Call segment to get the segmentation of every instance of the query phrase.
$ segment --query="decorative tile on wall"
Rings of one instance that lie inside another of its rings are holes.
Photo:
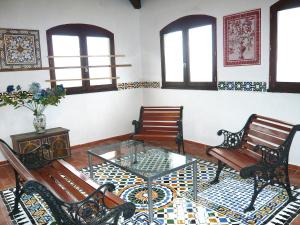
[[[37,68],[41,67],[41,54],[40,49],[39,30],[30,30],[10,29],[6,29],[0,28],[0,69],[9,69],[32,68]]]
[[[265,82],[258,82],[244,81],[246,82],[238,81],[237,82],[231,81],[219,81],[218,84],[218,90],[235,91],[247,91],[262,92],[266,92],[267,90],[267,83]]]
[[[118,83],[118,90],[126,90],[130,89],[145,88],[160,88],[160,82],[152,81],[145,81],[143,82],[132,82],[122,83]]]
[[[227,16],[224,17],[224,23],[223,27],[224,37],[224,66],[254,65],[260,64],[261,62],[260,58],[261,50],[261,33],[260,29],[261,25],[261,9],[256,9],[254,10],[248,11]]]

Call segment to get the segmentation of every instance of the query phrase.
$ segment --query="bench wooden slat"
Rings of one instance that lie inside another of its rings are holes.
[[[255,123],[267,126],[273,128],[284,131],[289,132],[291,131],[291,128],[284,126],[276,124],[269,122],[268,122],[261,120],[255,119],[254,118],[253,123]]]
[[[76,199],[72,196],[69,194],[58,185],[53,179],[49,177],[47,172],[44,170],[47,168],[42,168],[38,170],[39,176],[39,182],[43,180],[46,184],[47,182],[47,187],[49,187],[49,185],[59,197],[64,201],[68,203],[70,203],[76,201]]]
[[[238,171],[242,168],[248,166],[252,165],[258,162],[258,160],[257,159],[253,157],[253,158],[248,155],[244,154],[244,151],[242,150],[229,151],[225,149],[213,148],[210,152],[211,155],[227,164],[228,165]]]
[[[261,133],[257,131],[253,130],[250,129],[248,133],[248,135],[252,135],[253,136],[267,141],[273,143],[277,145],[281,145],[284,141],[284,140],[276,138],[276,137],[271,136]]]
[[[176,136],[177,134],[177,132],[175,131],[146,131],[145,133],[143,132],[139,133],[142,135],[144,134],[147,135],[169,135]]]
[[[142,124],[142,126],[160,126],[164,127],[168,126],[175,127],[173,126],[177,127],[177,122],[164,122],[148,121],[143,121]]]
[[[174,140],[176,137],[176,135],[165,135],[159,134],[161,135],[151,134],[136,134],[138,135],[134,135],[133,138],[135,140],[146,140],[150,141],[154,140],[161,141]]]
[[[180,120],[180,117],[178,116],[144,116],[141,118],[145,121],[176,121]]]
[[[177,112],[179,111],[180,113],[180,108],[176,109],[178,108],[144,108],[144,112]]]
[[[145,110],[154,109],[176,109],[180,110],[180,107],[176,106],[143,106],[144,111]]]
[[[273,145],[259,139],[253,137],[247,136],[245,139],[249,142],[254,144],[255,145],[261,145],[266,146],[271,148],[275,148],[278,146]]]
[[[284,121],[279,120],[272,118],[267,117],[259,115],[256,115],[256,119],[257,118],[265,120],[270,121],[281,124],[286,125],[290,127],[293,127],[293,125]]]
[[[250,124],[250,129],[258,131],[266,134],[280,138],[285,140],[288,136],[288,133],[284,133],[279,131],[267,128],[257,125],[253,124]]]
[[[180,112],[162,112],[160,113],[154,112],[148,113],[150,112],[144,112],[143,117],[180,117]]]
[[[178,128],[176,127],[170,127],[154,126],[145,126],[142,128],[142,132],[147,131],[169,131],[178,132]]]
[[[56,161],[52,164],[54,168],[60,171],[70,179],[74,182],[75,182],[77,186],[81,188],[84,192],[89,193],[91,193],[99,187],[99,185],[95,183],[83,174],[78,171],[74,171],[77,169],[73,168],[74,167],[69,168],[60,161]]]
[[[249,150],[253,150],[255,146],[256,145],[250,144],[252,143],[245,142],[242,147]]]
[[[50,167],[44,172],[49,174],[47,175],[50,176],[51,176],[56,180],[68,190],[68,192],[72,195],[79,201],[83,200],[85,197],[85,195],[83,194],[72,185],[65,179],[60,175],[65,175],[57,172],[53,167]]]

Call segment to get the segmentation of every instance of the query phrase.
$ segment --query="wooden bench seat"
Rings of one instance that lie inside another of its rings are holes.
[[[218,159],[218,166],[214,180],[210,183],[214,184],[219,182],[219,176],[225,164],[240,172],[241,178],[248,178],[252,177],[254,180],[254,192],[250,204],[245,210],[245,212],[254,210],[253,206],[258,194],[268,185],[277,183],[283,186],[286,190],[291,201],[296,199],[291,193],[288,171],[288,163],[290,147],[296,132],[300,130],[300,125],[293,125],[279,120],[254,114],[252,114],[241,131],[235,133],[224,130],[218,131],[218,135],[224,135],[224,140],[222,144],[217,146],[208,148],[206,153]]]
[[[65,224],[103,224],[109,220],[113,224],[117,225],[119,218],[122,214],[126,219],[134,215],[135,207],[132,203],[126,203],[120,198],[112,193],[114,189],[114,185],[109,183],[101,185],[96,183],[88,177],[81,173],[71,165],[63,160],[55,160],[50,162],[44,159],[44,155],[48,155],[47,150],[47,145],[38,148],[26,154],[19,154],[9,147],[4,141],[0,139],[0,149],[5,157],[13,168],[15,172],[16,182],[15,201],[15,205],[11,215],[18,213],[18,206],[20,198],[23,193],[29,194],[36,193],[40,195],[45,201],[49,207],[55,219],[59,225]],[[39,164],[30,162],[31,159],[42,162]],[[87,210],[89,210],[88,214],[83,213]],[[87,223],[84,223],[83,220],[88,221]],[[26,157],[29,153],[30,157]],[[33,164],[35,168],[31,168]]]
[[[142,106],[140,110],[140,114],[139,121],[134,120],[132,123],[135,127],[135,131],[131,138],[135,140],[144,141],[173,141],[177,144],[179,154],[180,152],[181,146],[184,154],[183,132],[182,123],[183,106],[176,107],[164,106],[158,106],[146,107]]]
[[[259,162],[259,160],[257,157],[253,157],[249,155],[245,154],[243,149],[237,149],[234,151],[227,151],[223,149],[215,148],[216,149],[211,149],[210,154],[210,155],[215,157],[215,158],[219,159],[226,164],[232,168],[238,171],[242,168],[252,165]]]

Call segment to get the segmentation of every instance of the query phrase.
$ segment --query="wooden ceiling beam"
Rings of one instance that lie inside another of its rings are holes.
[[[140,9],[141,7],[141,0],[130,0],[131,3],[135,9]]]

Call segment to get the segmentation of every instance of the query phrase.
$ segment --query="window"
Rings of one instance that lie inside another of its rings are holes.
[[[216,45],[216,18],[204,15],[192,15],[190,16],[182,17],[164,27],[160,32],[162,71],[162,88],[198,89],[209,90],[217,90]]]
[[[271,14],[270,26],[270,42],[271,46],[270,55],[270,91],[279,92],[283,92],[300,93],[300,66],[299,62],[300,42],[300,28],[299,24],[300,18],[300,0],[281,0],[271,6],[270,12]]]
[[[50,80],[58,80],[50,84],[54,86],[62,83],[67,89],[67,94],[73,94],[94,92],[103,91],[116,90],[116,79],[92,79],[95,78],[103,78],[116,77],[115,64],[115,58],[111,56],[115,55],[114,48],[114,35],[109,31],[96,26],[83,24],[67,24],[54,27],[48,30],[47,31],[48,52],[49,56],[56,56],[49,59],[49,67],[74,67],[74,68],[50,70]],[[64,80],[69,78],[71,81],[57,81],[59,80]]]

